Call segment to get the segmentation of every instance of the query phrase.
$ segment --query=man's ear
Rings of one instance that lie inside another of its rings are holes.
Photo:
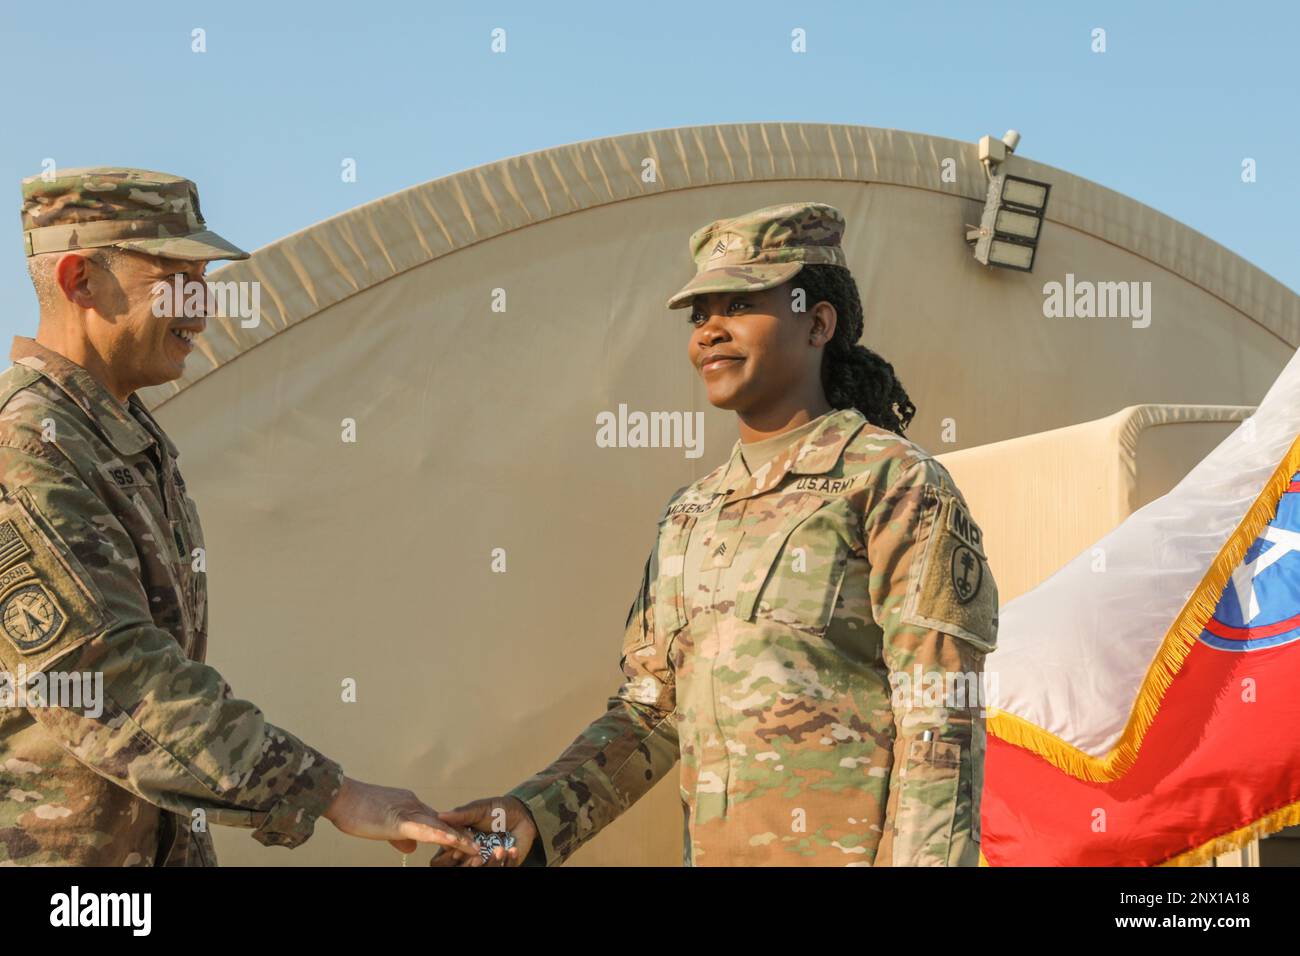
[[[86,255],[74,251],[60,257],[55,266],[55,277],[57,285],[65,299],[82,309],[90,309],[94,307],[94,299],[89,287],[89,274],[90,264]]]
[[[836,330],[838,316],[834,305],[824,300],[814,306],[811,313],[812,317],[810,332],[810,344],[817,346],[825,346],[832,338]]]

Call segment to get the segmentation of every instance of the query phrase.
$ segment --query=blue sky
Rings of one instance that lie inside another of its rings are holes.
[[[199,182],[208,223],[244,248],[255,248],[346,209],[420,182],[516,154],[585,139],[655,128],[764,120],[832,122],[894,128],[969,140],[1015,127],[1024,135],[1019,153],[1119,190],[1208,235],[1295,289],[1300,289],[1300,126],[1300,81],[1294,44],[1300,17],[1294,5],[1263,3],[1234,8],[1212,3],[810,2],[502,3],[372,2],[59,3],[58,10],[0,0],[0,195],[11,207],[12,245],[1,239],[0,324],[2,336],[34,330],[36,311],[19,246],[18,181],[52,157],[59,166],[131,165],[179,173]],[[508,53],[492,55],[489,35],[496,26],[507,30]],[[1240,182],[1243,156],[1258,161],[1258,182]],[[790,53],[790,32],[807,30],[808,53]],[[342,158],[357,159],[358,182],[341,182]],[[1107,53],[1090,52],[1090,31],[1107,30]],[[207,53],[191,53],[191,30],[206,30]]]

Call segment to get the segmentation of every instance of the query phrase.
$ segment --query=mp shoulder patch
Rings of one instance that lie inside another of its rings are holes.
[[[927,487],[926,511],[914,543],[913,569],[903,615],[906,622],[929,629],[939,630],[965,640],[984,651],[992,651],[996,645],[998,599],[996,586],[988,567],[982,532],[960,500],[949,491]]]

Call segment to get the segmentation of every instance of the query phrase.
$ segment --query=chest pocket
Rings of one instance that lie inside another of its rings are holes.
[[[736,595],[735,615],[749,621],[764,618],[796,629],[816,634],[824,633],[834,613],[847,564],[850,549],[838,530],[833,510],[828,507],[833,500],[809,493],[793,505],[781,508],[773,530],[762,540],[744,574]]]
[[[201,632],[206,632],[206,551],[196,505],[186,492],[182,483],[178,495],[181,506],[180,514],[175,522],[178,541],[181,545],[181,563],[180,574],[194,627]]]
[[[692,514],[679,513],[665,517],[659,524],[656,556],[657,572],[654,608],[655,624],[666,643],[671,635],[686,626],[687,618],[684,576],[686,550],[691,533],[699,518]]]

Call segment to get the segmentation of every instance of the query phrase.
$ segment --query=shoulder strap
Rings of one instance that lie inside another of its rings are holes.
[[[29,386],[41,377],[39,372],[25,365],[15,364],[0,374],[0,409],[4,408],[12,397],[18,392]]]

